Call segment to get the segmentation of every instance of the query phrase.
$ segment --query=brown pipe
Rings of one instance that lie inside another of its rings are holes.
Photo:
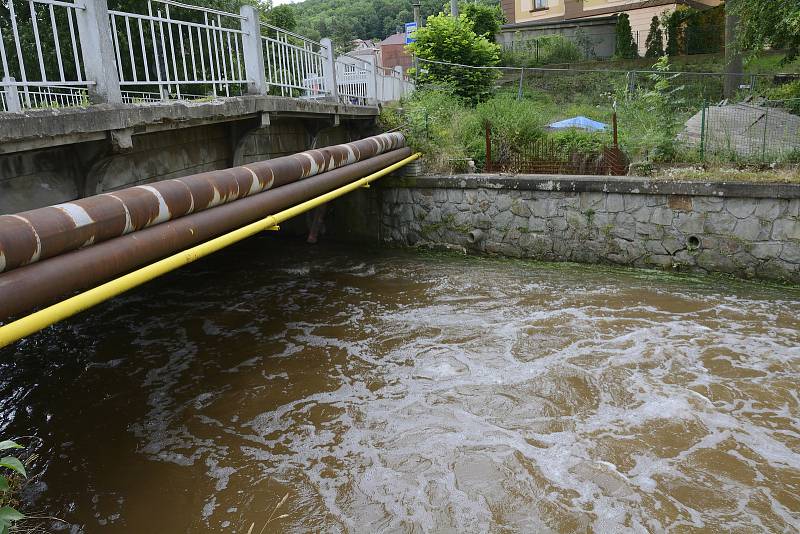
[[[411,155],[411,149],[403,148],[357,163],[211,209],[190,215],[92,246],[70,252],[33,264],[0,274],[0,322],[54,301],[60,296],[90,287],[136,268],[255,221],[267,215],[317,196],[384,168]]]
[[[0,215],[0,272],[7,271],[48,258],[198,212],[379,155],[405,145],[403,135],[396,132],[378,135],[350,143],[317,149],[228,169],[208,172],[134,187],[11,215]]]

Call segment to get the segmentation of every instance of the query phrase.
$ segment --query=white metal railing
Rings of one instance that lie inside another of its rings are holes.
[[[374,61],[346,55],[335,58],[331,41],[325,38],[319,42],[259,21],[259,13],[252,5],[244,5],[238,14],[181,3],[176,0],[149,0],[141,4],[142,14],[108,9],[107,0],[1,0],[0,7],[0,56],[2,71],[0,82],[0,111],[13,111],[41,107],[85,106],[92,102],[125,103],[131,104],[178,99],[199,99],[256,94],[312,99],[325,98],[353,104],[366,105],[400,98],[413,87],[401,72],[376,66]]]
[[[343,100],[353,104],[366,104],[370,98],[374,96],[374,80],[371,74],[373,71],[369,70],[372,65],[368,62],[352,56],[344,55],[336,58],[336,77],[338,89],[338,93]]]
[[[322,44],[299,35],[265,23],[260,23],[266,78],[266,82],[275,89],[270,91],[285,96],[298,96],[308,98],[319,98],[330,94],[330,89],[325,86],[324,70],[328,51]]]
[[[146,14],[137,14],[118,11],[109,11],[110,24],[118,77],[123,94],[123,101],[137,98],[136,94],[156,92],[163,99],[173,98],[231,96],[243,94],[247,80],[244,74],[241,16],[212,9],[192,6],[169,0],[148,0]]]
[[[83,72],[79,50],[78,25],[76,10],[84,9],[75,3],[57,0],[7,0],[0,4],[0,62],[2,66],[0,85],[3,91],[2,110],[17,111],[23,108],[72,106],[86,103],[87,88],[94,83],[86,80]]]
[[[392,69],[383,67],[377,67],[377,100],[383,102],[395,101],[398,100],[413,90],[413,83],[403,73],[401,68]]]

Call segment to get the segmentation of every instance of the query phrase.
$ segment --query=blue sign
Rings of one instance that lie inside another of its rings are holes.
[[[410,22],[405,24],[405,44],[409,44],[415,41],[410,35],[418,28],[416,22]]]

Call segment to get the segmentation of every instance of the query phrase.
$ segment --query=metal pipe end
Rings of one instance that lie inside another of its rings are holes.
[[[483,231],[479,229],[473,229],[468,233],[467,238],[468,242],[473,245],[476,245],[483,241],[485,236]]]

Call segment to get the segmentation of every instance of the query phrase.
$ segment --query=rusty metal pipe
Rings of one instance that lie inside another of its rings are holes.
[[[405,140],[402,134],[396,132],[378,135],[350,143],[317,149],[228,169],[208,172],[129,188],[11,215],[0,215],[0,272],[8,271],[70,251],[98,243],[237,200],[322,173],[356,163],[404,146]]]
[[[341,168],[220,206],[112,239],[99,244],[70,252],[7,272],[0,275],[0,322],[50,303],[59,297],[92,286],[139,267],[252,222],[269,214],[322,194],[391,165],[411,155],[411,149],[403,148]]]

